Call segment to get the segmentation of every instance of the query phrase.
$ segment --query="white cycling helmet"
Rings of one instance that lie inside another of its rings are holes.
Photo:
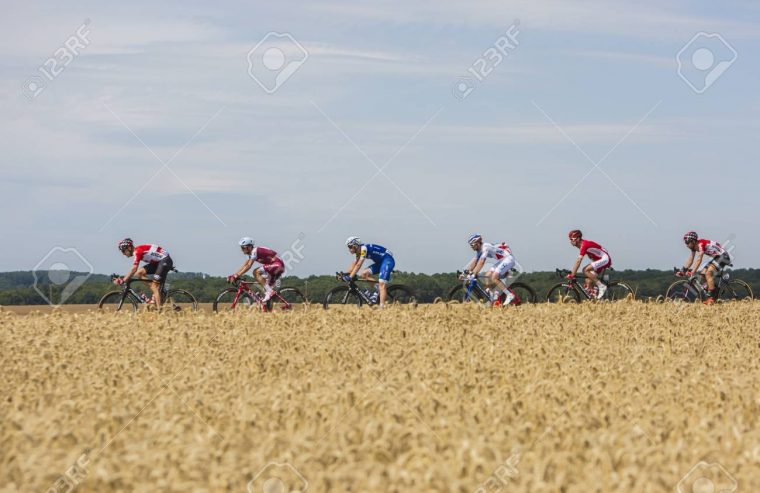
[[[361,242],[360,238],[355,236],[352,236],[348,238],[347,239],[345,243],[346,247],[356,246],[360,246]]]
[[[254,245],[254,241],[252,238],[248,237],[244,237],[240,239],[239,244],[240,247],[246,246],[250,246],[253,247]]]

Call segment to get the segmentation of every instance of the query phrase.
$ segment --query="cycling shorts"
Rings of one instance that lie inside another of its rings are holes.
[[[386,283],[390,281],[392,272],[395,267],[395,262],[394,258],[390,255],[386,255],[381,261],[375,263],[370,266],[370,270],[373,275],[379,275],[378,280],[382,283]]]
[[[145,271],[147,275],[151,280],[164,283],[168,274],[173,269],[173,261],[170,256],[166,256],[165,258],[156,262],[149,263],[144,266]]]
[[[515,258],[511,255],[506,255],[497,263],[493,265],[490,269],[491,272],[496,272],[500,278],[508,277],[507,276],[516,263]]]

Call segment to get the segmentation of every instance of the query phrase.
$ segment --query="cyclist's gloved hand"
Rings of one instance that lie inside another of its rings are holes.
[[[113,281],[115,285],[121,285],[124,283],[124,279],[120,277],[116,277]]]
[[[678,270],[680,271],[676,271],[675,275],[678,277],[686,277],[687,275],[687,271],[683,270]]]
[[[476,279],[476,276],[474,274],[470,273],[468,274],[467,274],[466,278],[468,281],[472,281]]]
[[[686,277],[692,278],[695,274],[691,271],[689,271],[685,273]]]
[[[345,282],[350,282],[352,280],[352,276],[349,275],[349,274],[345,274],[342,276],[342,280]]]
[[[571,280],[575,279],[575,275],[571,273],[572,274],[569,274],[565,277],[569,280]]]
[[[236,274],[234,274],[227,277],[227,282],[229,283],[233,283],[239,279],[239,276]]]

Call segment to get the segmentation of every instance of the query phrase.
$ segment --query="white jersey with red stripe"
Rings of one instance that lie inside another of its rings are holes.
[[[484,258],[491,258],[500,261],[506,257],[511,257],[512,253],[510,247],[505,243],[494,244],[483,242],[481,249],[476,253],[476,259]]]
[[[720,245],[720,243],[705,239],[699,239],[697,243],[697,251],[705,254],[712,257],[717,257],[727,254],[726,250]]]
[[[151,263],[159,262],[169,256],[169,252],[158,245],[152,244],[146,244],[144,245],[139,245],[135,247],[133,256],[134,260],[134,265],[139,265],[140,262]]]

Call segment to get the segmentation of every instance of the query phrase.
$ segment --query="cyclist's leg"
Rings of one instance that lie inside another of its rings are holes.
[[[489,270],[488,275],[492,281],[505,295],[509,296],[511,292],[503,281],[508,275],[515,264],[515,259],[511,256],[507,256],[496,264]],[[497,293],[497,300],[498,298],[498,291]]]
[[[171,257],[167,257],[158,262],[150,275],[151,282],[150,287],[153,294],[153,298],[157,307],[160,307],[162,303],[161,288],[165,282],[166,278],[173,267],[173,262]]]
[[[387,284],[391,278],[392,272],[395,267],[395,261],[392,256],[386,256],[381,263],[379,267],[378,279],[380,295],[380,305],[381,309],[385,305],[387,297]]]
[[[713,298],[717,298],[717,295],[715,283],[715,274],[718,269],[717,263],[713,260],[707,265],[703,271],[704,276],[705,276],[709,294]]]
[[[583,269],[584,277],[585,275],[584,285],[587,291],[591,289],[594,284],[598,281],[598,277],[595,269],[593,263],[588,263]]]
[[[265,290],[265,301],[268,301],[274,293],[274,289],[276,282],[284,272],[284,264],[281,262],[274,262],[270,264],[262,266],[262,268],[267,275],[266,277],[266,281],[263,285]]]

